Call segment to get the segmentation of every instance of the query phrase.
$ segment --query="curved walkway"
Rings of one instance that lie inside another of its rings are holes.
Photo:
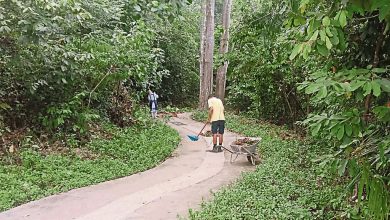
[[[77,189],[31,202],[4,212],[0,214],[0,220],[68,220],[72,219],[81,220],[101,220],[156,219],[174,219],[187,216],[189,208],[198,209],[202,200],[209,199],[212,191],[230,183],[239,176],[242,171],[254,169],[245,158],[240,158],[234,163],[229,163],[230,153],[211,153],[205,151],[212,148],[210,138],[201,138],[196,142],[189,141],[186,134],[196,134],[201,129],[202,124],[189,119],[188,114],[182,114],[177,117],[171,119],[168,124],[177,130],[183,139],[171,158],[154,168],[141,173],[87,187]],[[229,143],[238,137],[234,133],[226,132],[225,137],[225,143]]]

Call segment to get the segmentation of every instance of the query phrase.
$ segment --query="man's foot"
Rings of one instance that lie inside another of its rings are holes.
[[[218,152],[219,147],[218,149],[219,146],[215,145],[215,147],[214,145],[212,150],[206,150],[209,152],[218,153],[219,151]]]
[[[217,148],[217,152],[223,152],[222,148],[223,146],[222,145],[218,145]]]

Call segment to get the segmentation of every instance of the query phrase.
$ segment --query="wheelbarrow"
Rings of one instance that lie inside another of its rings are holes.
[[[257,160],[258,161],[260,160],[259,156],[257,152],[257,147],[261,140],[261,138],[250,138],[251,140],[255,140],[256,142],[252,144],[248,145],[237,145],[232,143],[234,143],[233,141],[230,145],[231,150],[224,147],[223,148],[230,153],[231,153],[230,162],[235,162],[238,156],[243,155],[241,156],[246,156],[248,161],[253,165],[255,165]]]

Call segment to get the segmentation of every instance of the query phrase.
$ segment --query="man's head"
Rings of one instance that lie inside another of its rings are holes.
[[[215,94],[211,93],[210,95],[209,93],[208,99],[215,97],[216,97]]]

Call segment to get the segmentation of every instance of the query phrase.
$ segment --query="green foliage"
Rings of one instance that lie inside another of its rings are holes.
[[[204,122],[207,120],[208,115],[207,111],[194,111],[191,116],[192,118],[193,119],[197,121]]]
[[[294,140],[283,140],[276,136],[277,133],[288,132],[278,127],[264,124],[256,120],[228,114],[227,119],[227,125],[230,130],[249,136],[263,137],[258,149],[262,159],[261,163],[254,172],[245,173],[237,182],[215,193],[213,200],[202,204],[202,209],[198,211],[190,210],[190,219],[325,219],[346,217],[348,209],[347,204],[343,202],[343,185],[333,181],[332,175],[326,171],[314,159],[321,155],[331,152],[331,150],[322,148],[318,146]]]
[[[65,123],[74,122],[72,129],[74,132],[78,132],[83,133],[87,131],[88,127],[88,123],[94,119],[98,119],[100,115],[87,112],[83,107],[82,103],[82,99],[86,94],[82,93],[75,96],[69,103],[65,103],[61,104],[58,108],[57,106],[49,107],[47,110],[47,115],[42,117],[43,125],[47,128],[53,130],[59,127],[67,127]]]
[[[167,105],[168,106],[164,106],[161,110],[161,112],[175,113],[190,112],[193,110],[192,108],[188,107],[181,108],[173,106]]]
[[[289,1],[281,1],[259,0],[250,2],[250,4],[246,1],[234,1],[233,16],[237,22],[233,23],[231,38],[231,51],[228,55],[229,63],[227,89],[228,95],[227,104],[235,110],[242,112],[249,112],[255,117],[270,120],[274,122],[282,124],[287,123],[291,125],[295,121],[303,118],[305,114],[304,108],[306,104],[305,97],[297,93],[295,84],[304,80],[304,74],[302,73],[306,68],[310,68],[313,66],[301,66],[299,62],[291,62],[289,58],[292,45],[284,32],[283,24],[287,16],[287,10],[286,5]],[[295,47],[294,51],[298,52],[302,47]]]
[[[77,149],[72,150],[71,154],[59,154],[54,152],[46,155],[29,147],[25,148],[21,150],[21,166],[0,164],[0,210],[5,210],[23,203],[60,192],[109,180],[146,170],[157,165],[163,160],[169,156],[176,147],[180,139],[177,132],[161,123],[155,123],[147,121],[145,126],[138,126],[130,128],[121,129],[113,125],[106,125],[106,130],[113,134],[112,139],[105,139],[99,138],[92,141],[87,148]]]
[[[301,48],[300,50],[296,49],[291,52],[290,58],[293,59],[299,54],[308,59],[308,53],[316,51],[324,56],[328,56],[330,52],[339,50],[343,51],[355,41],[359,44],[364,44],[354,39],[348,38],[348,31],[355,31],[361,29],[367,29],[366,35],[361,38],[366,38],[373,33],[372,28],[364,25],[359,27],[358,24],[367,21],[371,23],[376,19],[374,26],[381,26],[377,31],[386,33],[389,29],[390,15],[388,3],[385,1],[367,1],[367,3],[362,3],[362,1],[337,1],[331,2],[322,0],[318,1],[305,0],[300,2],[299,8],[293,8],[294,15],[290,17],[287,23],[288,27],[305,25],[305,32],[302,36],[302,31],[300,35],[305,39],[303,43],[297,44],[295,48]],[[308,20],[304,19],[302,23],[294,23],[295,20],[304,18],[302,16],[308,16]],[[320,13],[312,13],[314,11]],[[356,45],[361,47],[362,45]]]
[[[237,21],[233,26],[231,39],[232,49],[228,56],[230,67],[228,75],[228,104],[239,112],[244,111],[257,118],[270,119],[277,122],[293,122],[303,119],[297,124],[307,126],[310,133],[321,146],[331,151],[318,152],[325,171],[340,175],[334,179],[346,180],[353,199],[358,198],[358,204],[346,212],[344,218],[389,219],[389,195],[388,186],[389,164],[389,88],[390,44],[389,31],[390,11],[388,1],[332,1],[316,0],[276,1],[258,0],[249,2],[245,1],[235,1],[233,15]],[[232,215],[239,219],[247,217],[242,214],[247,210],[243,209]],[[204,120],[204,114],[194,114],[195,118]],[[210,214],[216,218],[224,215],[216,211],[217,215]],[[234,202],[221,199],[223,204]],[[284,218],[270,215],[267,218]],[[359,192],[352,193],[357,186]]]
[[[164,26],[157,29],[161,29],[157,41],[158,45],[165,51],[165,59],[163,64],[162,64],[165,69],[169,70],[169,74],[163,76],[161,85],[158,85],[158,90],[161,95],[161,100],[177,106],[190,106],[194,104],[198,97],[199,91],[199,62],[198,60],[200,36],[199,32],[200,28],[200,9],[198,4],[193,4],[182,9],[182,16],[178,19],[171,23],[162,25]]]
[[[26,1],[0,1],[1,32],[0,47],[0,114],[4,116],[5,122],[12,130],[27,126],[42,126],[48,129],[72,129],[76,127],[78,131],[86,130],[84,125],[95,117],[90,112],[97,109],[101,116],[118,110],[117,105],[131,105],[124,100],[118,100],[118,96],[130,95],[133,102],[141,100],[146,93],[148,87],[161,83],[163,77],[168,75],[168,70],[163,66],[165,53],[155,42],[159,31],[155,29],[155,24],[160,24],[179,16],[179,10],[188,1],[142,1],[108,0],[64,1],[49,0],[38,2],[30,0]],[[132,106],[128,106],[125,117],[130,117]]]
[[[337,150],[337,153],[329,156],[333,168],[340,176],[347,175],[351,178],[350,189],[359,202],[358,206],[362,211],[356,213],[362,218],[379,219],[388,219],[390,194],[388,190],[389,160],[389,122],[390,118],[388,105],[389,99],[389,69],[390,62],[388,58],[390,49],[389,33],[390,15],[389,4],[385,1],[368,1],[364,3],[360,1],[306,1],[301,1],[299,8],[293,9],[294,15],[290,16],[288,26],[293,31],[291,35],[300,41],[291,53],[290,58],[294,59],[299,55],[304,58],[306,63],[312,63],[314,58],[321,59],[321,55],[328,58],[319,66],[319,70],[311,72],[309,77],[299,86],[299,90],[310,96],[313,111],[302,124],[308,126],[313,136],[325,141],[329,146]],[[293,24],[293,20],[304,16],[305,23]]]
[[[170,80],[184,72],[190,76],[194,71],[195,41],[199,36],[194,37],[191,33],[181,38],[181,42],[189,47],[175,47],[174,41],[183,25],[174,21],[181,18],[196,23],[197,13],[192,13],[182,16],[180,9],[193,1],[181,0],[112,0],[78,0],[66,1],[50,0],[40,1],[0,0],[0,135],[13,139],[13,133],[22,128],[31,131],[32,136],[40,135],[48,138],[48,152],[55,151],[55,147],[50,143],[54,137],[71,151],[70,155],[44,154],[36,144],[28,143],[19,149],[17,145],[15,154],[21,156],[22,164],[10,166],[7,146],[0,148],[0,175],[2,180],[0,184],[0,209],[3,210],[21,203],[47,195],[129,174],[150,168],[169,155],[178,142],[178,134],[158,123],[151,123],[147,114],[139,110],[139,103],[144,97],[148,88],[160,86],[162,81],[169,76],[169,71],[175,71]],[[95,140],[88,148],[82,144],[91,136],[92,121],[99,118],[108,119],[122,128],[133,124],[133,128],[113,129],[115,136],[112,140]],[[187,91],[195,90],[193,77],[183,77],[181,88],[186,88],[185,84],[191,85]],[[83,151],[92,152],[93,157],[85,158],[77,154],[75,147],[79,147]],[[186,30],[196,31],[196,26],[187,25]],[[188,58],[187,62],[180,63],[179,56]],[[165,39],[170,39],[169,43],[163,45]],[[174,62],[174,68],[168,65]],[[11,142],[18,140],[5,140]]]

